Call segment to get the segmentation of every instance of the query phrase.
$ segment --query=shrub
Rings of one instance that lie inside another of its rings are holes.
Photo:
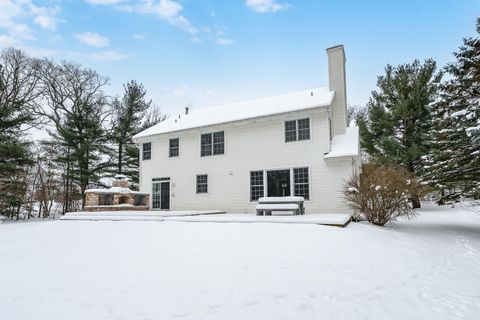
[[[409,195],[413,193],[422,195],[424,188],[419,182],[404,169],[388,166],[381,166],[373,164],[367,164],[362,166],[362,172],[360,176],[354,175],[347,181],[344,193],[345,198],[351,208],[355,211],[357,219],[363,215],[370,223],[383,227],[386,223],[393,221],[402,216],[412,218],[416,215],[409,203]]]

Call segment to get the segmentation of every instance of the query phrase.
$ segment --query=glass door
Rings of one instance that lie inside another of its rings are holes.
[[[160,209],[160,203],[161,205],[160,196],[160,191],[161,183],[153,183],[152,188],[152,209]]]
[[[271,171],[267,171],[267,175],[268,197],[281,197],[290,196],[291,192],[290,185],[290,170],[275,170]]]

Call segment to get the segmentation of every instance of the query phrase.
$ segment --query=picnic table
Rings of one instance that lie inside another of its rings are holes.
[[[292,211],[293,215],[301,215],[305,214],[304,205],[305,197],[295,196],[289,196],[285,197],[262,197],[258,199],[258,203],[256,206],[256,215],[271,215],[273,211]]]

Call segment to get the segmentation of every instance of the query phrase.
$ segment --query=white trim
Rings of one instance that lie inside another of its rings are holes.
[[[293,169],[302,168],[308,168],[308,183],[309,199],[305,199],[305,202],[311,202],[312,196],[312,171],[310,165],[301,165],[299,166],[287,167],[283,167],[264,169],[260,169],[254,170],[256,169],[249,170],[249,177],[248,175],[249,180],[248,184],[249,188],[249,201],[250,203],[258,201],[251,200],[251,189],[252,185],[251,184],[250,175],[252,171],[263,171],[264,196],[264,197],[268,197],[268,171],[276,171],[289,170],[290,174],[290,190],[291,196],[295,196],[294,185],[295,185],[294,178],[294,173]]]
[[[180,145],[180,137],[174,137],[172,138],[168,138],[167,149],[167,155],[168,159],[175,160],[175,159],[179,159],[181,158]],[[172,157],[170,155],[170,140],[174,140],[172,139],[178,139],[178,156]]]
[[[170,180],[152,181],[151,182],[151,189],[150,206],[151,210],[158,211],[170,211],[172,206],[172,194],[171,190],[172,190],[171,178],[169,177],[160,177],[163,178],[167,178]],[[161,185],[163,183],[168,183],[169,185],[169,209],[162,209],[161,191],[162,186]],[[160,189],[159,188],[160,193],[159,198],[159,208],[154,208],[153,205],[153,194],[154,196],[153,189],[153,185],[156,184],[160,184]]]
[[[201,159],[208,159],[211,157],[225,157],[227,153],[227,135],[226,133],[227,131],[224,127],[223,129],[215,130],[216,131],[199,132],[199,149],[198,158]],[[219,132],[223,132],[224,134],[224,153],[222,154],[218,154],[214,155],[213,152],[213,148],[214,142],[213,134]],[[202,156],[202,149],[201,151],[202,146],[201,137],[205,134],[211,134],[212,136],[212,144],[211,142],[212,150],[212,154],[210,155]]]
[[[199,174],[195,174],[194,192],[195,196],[208,196],[210,191],[210,186],[209,177],[208,173],[201,173]],[[197,190],[197,177],[203,175],[207,176],[207,184],[206,182],[207,188],[207,192],[205,193],[198,193]]]
[[[284,144],[299,143],[304,143],[313,141],[313,132],[312,127],[313,123],[311,115],[304,117],[298,117],[293,119],[285,120],[283,122],[283,140]],[[298,121],[301,120],[305,120],[303,119],[308,119],[309,123],[309,139],[307,139],[299,140],[299,132]],[[296,129],[296,140],[288,141],[286,141],[286,122],[290,122],[291,121],[295,121]]]

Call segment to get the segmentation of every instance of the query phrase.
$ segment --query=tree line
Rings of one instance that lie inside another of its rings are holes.
[[[477,36],[463,39],[463,44],[454,55],[454,62],[439,70],[435,61],[430,58],[422,63],[418,60],[397,66],[388,65],[385,69],[385,74],[378,77],[377,90],[373,91],[366,107],[356,112],[350,110],[349,116],[355,119],[360,129],[362,150],[369,162],[382,166],[396,166],[407,171],[423,184],[429,186],[432,196],[441,204],[452,203],[465,199],[480,199],[480,17],[476,24]],[[409,196],[414,208],[420,207],[420,195],[413,192]]]
[[[102,184],[102,178],[119,173],[130,176],[134,184],[138,182],[139,151],[132,138],[135,134],[165,119],[165,115],[147,98],[144,86],[134,80],[125,83],[122,96],[109,97],[105,92],[110,80],[95,71],[76,63],[64,61],[58,63],[47,59],[37,59],[29,56],[20,50],[9,48],[0,52],[0,216],[11,218],[49,217],[55,214],[79,209],[85,205],[85,191],[91,184]],[[47,138],[33,142],[28,133],[32,130],[40,130],[46,133]]]

